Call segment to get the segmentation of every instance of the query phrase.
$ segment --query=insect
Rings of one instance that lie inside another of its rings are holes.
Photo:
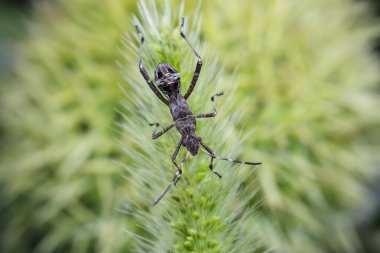
[[[189,88],[183,97],[179,88],[181,87],[180,75],[172,66],[167,63],[159,63],[155,69],[154,74],[156,85],[151,80],[142,62],[142,50],[144,41],[144,37],[137,24],[135,27],[140,38],[139,59],[139,68],[142,75],[152,91],[164,104],[168,106],[173,119],[172,123],[158,132],[159,123],[152,123],[151,126],[156,126],[152,135],[152,139],[157,139],[175,126],[181,135],[181,138],[172,156],[172,161],[177,169],[177,171],[169,185],[163,193],[158,198],[153,205],[155,205],[165,196],[172,186],[177,184],[181,177],[182,173],[182,167],[189,155],[196,156],[199,150],[201,150],[212,158],[208,168],[221,179],[221,175],[213,169],[213,163],[214,159],[219,160],[223,160],[241,164],[256,165],[262,164],[259,162],[248,162],[235,160],[228,158],[222,158],[215,155],[211,148],[202,142],[201,138],[195,135],[196,125],[196,119],[216,117],[217,111],[215,101],[215,97],[223,95],[223,92],[218,93],[211,97],[214,111],[210,113],[200,114],[193,114],[186,101],[190,96],[196,85],[203,64],[201,56],[197,52],[184,34],[184,17],[181,21],[180,35],[187,43],[197,57],[197,64]],[[182,145],[188,150],[187,154],[178,165],[177,156]]]

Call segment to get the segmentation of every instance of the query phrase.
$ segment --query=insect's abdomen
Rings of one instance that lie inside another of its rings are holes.
[[[181,134],[185,136],[190,135],[195,133],[196,125],[195,119],[193,118],[184,118],[186,119],[181,119],[177,122],[176,127]]]

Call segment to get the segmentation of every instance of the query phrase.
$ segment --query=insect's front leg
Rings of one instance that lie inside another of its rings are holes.
[[[212,104],[213,102],[214,111],[213,113],[201,114],[196,114],[195,117],[198,118],[204,118],[215,117],[217,115],[217,111],[216,107],[215,98],[217,96],[221,96],[225,93],[221,92],[220,93],[213,95],[211,98]]]
[[[151,123],[148,125],[152,126],[155,125],[156,128],[155,129],[152,135],[152,139],[156,139],[158,138],[167,132],[174,126],[174,122],[172,123],[168,126],[164,128],[164,129],[157,133],[156,133],[158,129],[159,125],[159,123]]]
[[[167,105],[169,104],[169,101],[163,97],[163,96],[157,88],[153,83],[146,70],[142,63],[142,49],[144,41],[144,37],[142,33],[137,25],[135,25],[135,27],[140,37],[140,41],[139,58],[139,68],[142,75],[149,86],[154,93],[161,101]]]
[[[198,78],[200,74],[203,62],[201,57],[188,40],[183,30],[184,30],[184,18],[182,18],[181,23],[180,35],[183,37],[190,47],[196,56],[197,58],[197,63],[193,76],[191,83],[188,90],[184,96],[185,99],[187,100],[187,99],[191,94],[196,85]]]

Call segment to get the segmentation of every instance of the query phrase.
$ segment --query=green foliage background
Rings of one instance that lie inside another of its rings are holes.
[[[229,85],[236,86],[236,91],[225,113],[245,102],[246,110],[242,111],[243,119],[226,128],[235,133],[254,131],[242,147],[236,148],[236,156],[243,149],[242,159],[250,160],[252,154],[265,164],[253,173],[243,172],[247,179],[246,193],[258,192],[242,199],[242,204],[249,214],[238,227],[254,233],[252,241],[242,241],[253,250],[262,251],[270,248],[282,252],[355,252],[359,249],[353,225],[353,208],[370,204],[362,183],[377,175],[373,169],[379,149],[379,100],[375,88],[379,81],[378,64],[370,53],[369,41],[379,33],[379,26],[372,21],[365,6],[345,0],[323,1],[233,1],[218,0],[204,2],[200,7],[203,18],[200,34],[194,33],[191,38],[199,44],[198,36],[208,40],[202,51],[206,56],[205,65],[213,61],[215,50],[219,57],[215,66],[226,65],[220,80],[228,80],[238,66],[237,71]],[[142,78],[126,83],[116,61],[124,62],[121,38],[123,32],[134,34],[130,19],[137,12],[136,1],[97,1],[82,0],[73,2],[61,1],[40,3],[31,17],[25,17],[25,31],[10,48],[14,53],[9,71],[2,75],[0,88],[1,144],[0,192],[1,252],[128,252],[137,244],[133,234],[151,238],[142,228],[154,224],[163,224],[157,231],[169,234],[179,228],[162,221],[147,204],[156,195],[152,189],[144,200],[132,190],[138,190],[122,178],[122,169],[113,160],[126,164],[142,164],[144,155],[154,149],[169,162],[174,142],[169,139],[162,143],[146,142],[147,148],[132,156],[121,149],[131,150],[127,125],[137,121],[128,122],[129,114],[124,119],[115,109],[129,112],[121,106],[120,99],[126,100],[127,109],[134,91],[131,87],[140,85],[145,88]],[[171,57],[164,49],[162,54],[155,54],[163,46],[152,44],[152,55],[178,64],[178,53]],[[153,185],[156,192],[165,187],[173,172],[167,169],[164,176]],[[189,24],[200,22],[192,19],[197,4],[188,2],[185,9]],[[180,208],[170,196],[159,209],[165,215],[164,208]],[[218,191],[210,197],[213,203],[221,204],[225,192]],[[184,192],[175,191],[170,195],[183,198],[190,193],[183,179]],[[214,77],[218,71],[210,67],[210,73],[202,72],[200,81],[206,82],[208,74]],[[140,135],[149,138],[151,130],[146,126]],[[124,70],[137,71],[137,64],[126,66]],[[207,160],[199,158],[200,168],[207,166]],[[126,173],[127,178],[146,171],[142,170],[135,173]],[[206,186],[190,184],[197,191]],[[200,215],[214,215],[201,209]],[[117,83],[123,86],[127,95],[123,94]],[[141,118],[141,127],[149,119]],[[173,0],[173,10],[180,8]],[[189,219],[194,219],[197,215],[192,212]],[[169,214],[181,217],[182,212]],[[206,95],[203,103],[210,103]],[[180,39],[173,33],[170,38]],[[222,182],[212,181],[211,186]],[[118,124],[125,127],[113,129]],[[127,210],[126,214],[116,210]]]

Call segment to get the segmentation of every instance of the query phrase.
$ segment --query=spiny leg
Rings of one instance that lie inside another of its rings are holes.
[[[146,70],[142,63],[142,49],[144,41],[144,37],[139,28],[136,24],[135,27],[140,37],[140,41],[139,58],[139,68],[142,75],[151,89],[154,93],[161,101],[167,105],[169,104],[168,100],[163,97],[163,96],[157,88],[153,83]]]
[[[190,42],[189,42],[184,33],[184,18],[182,18],[181,21],[181,25],[180,34],[186,41],[193,51],[197,58],[197,63],[193,76],[191,83],[188,90],[184,96],[185,99],[187,100],[187,99],[191,94],[196,85],[199,75],[201,71],[202,65],[203,64],[201,56],[198,53],[194,48]]]
[[[182,169],[181,169],[183,164],[186,160],[188,156],[189,152],[184,159],[182,159],[180,167],[176,161],[176,158],[181,147],[184,137],[181,137],[181,139],[178,144],[174,153],[173,152],[172,161],[177,169],[177,171],[175,175],[169,185],[165,190],[154,203],[153,205],[156,205],[167,193],[173,185],[177,185],[176,184],[179,180],[181,177],[182,173]]]
[[[157,129],[158,131],[159,123],[151,123],[148,125],[152,126],[155,125],[155,129],[152,135],[152,139],[156,139],[158,138],[170,130],[174,125],[174,123],[173,123],[168,126],[164,128],[160,132],[156,133]]]
[[[217,111],[216,107],[215,98],[217,96],[221,96],[225,94],[222,92],[216,94],[211,97],[211,100],[213,104],[214,111],[213,113],[201,114],[196,114],[195,117],[198,118],[204,118],[215,117],[217,115]]]
[[[216,175],[220,178],[222,177],[218,172],[214,170],[213,166],[213,162],[214,158],[212,156],[211,159],[209,166],[209,169]]]
[[[215,155],[211,149],[202,142],[200,144],[207,150],[206,154],[207,154],[213,158],[219,160],[229,161],[231,162],[243,164],[252,165],[259,165],[263,163],[259,162],[251,162],[236,160],[229,158],[223,158],[216,156]]]
[[[212,150],[207,146],[203,143],[201,142],[200,144],[205,148],[211,157],[211,160],[209,165],[209,169],[216,175],[220,178],[222,177],[218,172],[214,170],[213,165],[213,161],[215,158],[215,156]]]
[[[196,115],[188,115],[186,116],[178,119],[172,122],[171,124],[164,128],[160,132],[156,133],[160,124],[156,122],[157,123],[149,123],[150,126],[155,126],[155,129],[152,135],[152,139],[156,139],[168,131],[180,121],[185,119],[188,118],[196,118]]]
[[[221,175],[215,171],[213,169],[213,164],[212,166],[213,160],[214,159],[228,161],[236,163],[251,165],[259,165],[263,163],[259,162],[248,162],[244,161],[234,160],[230,158],[225,158],[217,157],[211,149],[206,145],[202,142],[199,143],[207,150],[200,149],[205,152],[205,153],[211,157],[211,159],[210,166],[209,166],[213,173],[220,177],[221,177]]]
[[[178,165],[176,159],[182,144],[183,140],[184,140],[184,136],[183,135],[177,145],[175,152],[173,154],[171,159],[177,170],[177,172],[179,171],[180,173],[180,177],[182,173],[182,172],[180,167]],[[176,181],[177,182],[179,179]]]

